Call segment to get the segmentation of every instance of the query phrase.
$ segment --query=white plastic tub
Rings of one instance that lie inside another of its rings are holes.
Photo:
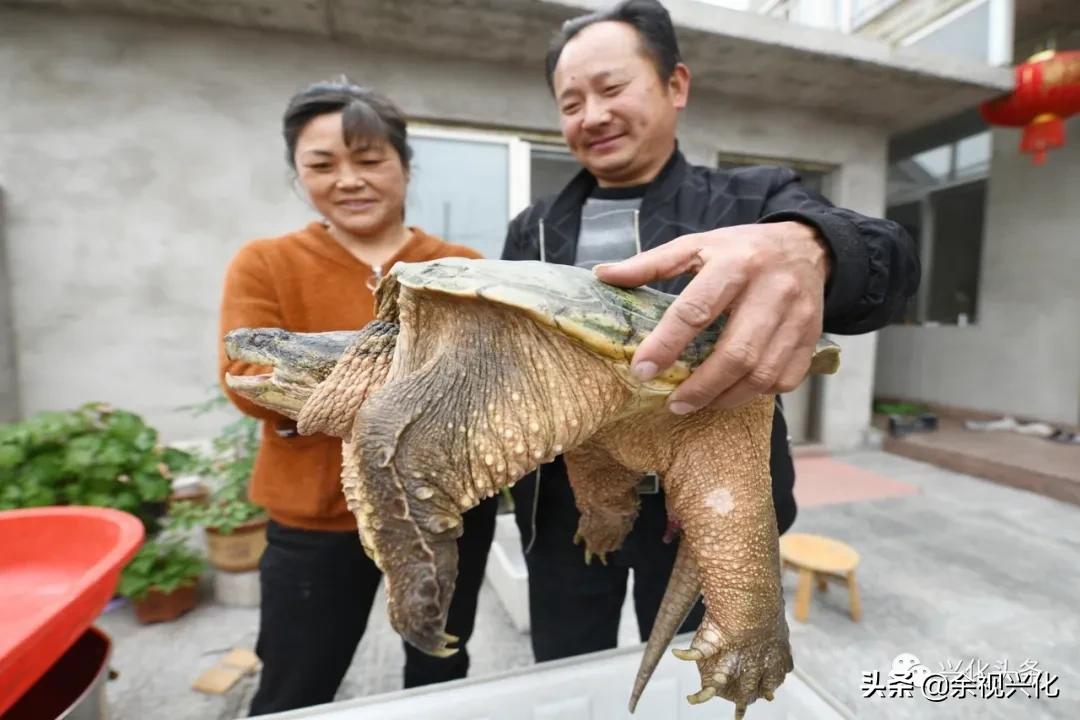
[[[530,629],[529,619],[528,576],[520,541],[520,535],[512,513],[497,515],[495,534],[490,550],[485,572],[485,577],[510,617],[513,625],[519,632],[528,633]]]
[[[621,616],[618,649],[518,669],[501,674],[351,700],[263,717],[279,719],[365,720],[701,720],[733,717],[733,704],[718,698],[699,706],[690,706],[685,698],[700,688],[695,664],[678,660],[667,652],[655,672],[633,716],[628,713],[627,703],[644,645],[637,642],[637,626],[632,604],[632,578]],[[485,575],[519,632],[529,631],[527,571],[513,514],[499,515]],[[773,702],[756,701],[747,711],[746,720],[845,720],[854,717],[797,670],[786,677]],[[678,637],[672,647],[688,647],[691,634]]]
[[[660,663],[633,716],[626,706],[643,647],[639,645],[524,668],[493,676],[469,679],[266,716],[274,719],[361,720],[559,720],[713,720],[733,717],[733,704],[718,698],[697,706],[688,705],[685,696],[700,689],[695,664],[677,660],[668,653]],[[746,720],[848,720],[855,717],[797,670],[789,674],[772,702],[756,701],[746,712]],[[687,647],[690,635],[676,638],[676,647]]]
[[[486,579],[511,619],[513,625],[520,633],[530,633],[528,590],[528,572],[524,557],[519,533],[513,514],[502,514],[497,517],[495,534],[486,567]],[[617,643],[619,648],[637,645],[640,639],[633,602],[633,572],[628,579],[625,600],[622,608]]]

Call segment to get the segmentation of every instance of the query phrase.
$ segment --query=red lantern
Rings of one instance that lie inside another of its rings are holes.
[[[980,110],[983,117],[989,124],[1024,128],[1020,148],[1022,152],[1033,154],[1033,163],[1043,165],[1047,150],[1064,146],[1065,140],[1064,118],[1080,111],[1080,51],[1059,52],[1046,51],[1031,57],[1026,63],[1016,66],[1016,88],[1011,94],[982,104]]]

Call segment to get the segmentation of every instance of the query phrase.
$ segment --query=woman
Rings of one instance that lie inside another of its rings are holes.
[[[282,123],[288,162],[321,220],[279,237],[256,240],[244,246],[231,261],[226,275],[219,337],[238,327],[278,327],[306,333],[360,328],[373,319],[373,289],[380,276],[398,261],[420,261],[449,256],[480,257],[473,249],[447,243],[403,222],[410,165],[406,121],[392,102],[370,90],[345,82],[315,84],[291,98]],[[229,392],[230,399],[242,412],[263,420],[262,443],[251,480],[250,497],[269,513],[268,546],[260,563],[262,595],[257,653],[264,666],[251,709],[252,716],[332,701],[364,631],[381,575],[362,549],[353,515],[348,511],[340,488],[341,440],[327,436],[298,436],[293,422]],[[406,644],[405,688],[464,677],[469,663],[465,646],[473,629],[477,597],[494,529],[496,508],[494,498],[464,514],[464,534],[459,540],[459,573],[446,631],[461,638],[459,653],[445,660],[431,657]],[[223,346],[219,348],[219,375],[259,373],[266,369],[226,359]]]

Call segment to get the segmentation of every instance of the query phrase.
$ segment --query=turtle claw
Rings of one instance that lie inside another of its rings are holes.
[[[623,519],[616,520],[609,517],[594,514],[582,515],[573,539],[574,544],[582,544],[585,548],[586,565],[590,563],[592,556],[598,556],[603,564],[607,564],[606,555],[616,551],[620,548],[632,524],[627,522]]]
[[[704,655],[700,650],[693,648],[685,649],[674,648],[672,652],[674,656],[681,660],[694,662],[705,659]]]
[[[678,658],[697,661],[703,689],[689,699],[693,705],[713,697],[721,697],[734,703],[736,720],[743,718],[747,707],[760,697],[771,702],[775,690],[783,681],[784,677],[793,667],[786,623],[781,615],[776,626],[758,638],[745,640],[735,647],[729,645],[723,632],[706,617],[693,641],[690,649],[673,651]]]
[[[404,631],[400,633],[408,642],[426,654],[440,658],[447,658],[457,654],[459,648],[449,646],[460,641],[458,637],[436,629],[436,623],[441,621],[430,617],[420,622],[408,625]]]
[[[435,649],[429,652],[430,655],[440,658],[447,658],[457,654],[459,648],[448,647],[460,641],[460,637],[444,632],[440,632],[437,636],[439,639],[439,643]]]
[[[600,561],[602,565],[607,566],[606,552],[599,552],[595,553],[587,549],[584,552],[585,564],[590,565],[594,555]]]
[[[687,696],[687,701],[692,705],[701,704],[713,698],[716,694],[716,688],[712,686],[707,686],[698,691],[697,693]]]
[[[458,653],[458,649],[443,646],[430,652],[429,654],[435,657],[442,658],[448,658]]]
[[[432,560],[427,562],[414,562],[403,567],[392,567],[386,574],[386,589],[390,624],[401,637],[420,651],[433,656],[443,658],[453,656],[459,650],[448,646],[461,641],[458,637],[446,632],[445,627],[450,602],[454,589],[453,576],[448,577],[451,571],[456,572],[456,551],[451,555],[444,555],[439,546],[435,546]]]

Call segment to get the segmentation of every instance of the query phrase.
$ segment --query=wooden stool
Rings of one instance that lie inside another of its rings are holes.
[[[859,562],[859,556],[855,550],[839,541],[820,536],[805,534],[789,534],[780,537],[780,555],[783,569],[798,570],[799,578],[795,596],[794,618],[804,623],[808,617],[810,601],[814,585],[821,591],[826,591],[828,581],[843,582],[847,584],[851,617],[855,622],[861,618],[861,606],[855,578],[855,569]]]

